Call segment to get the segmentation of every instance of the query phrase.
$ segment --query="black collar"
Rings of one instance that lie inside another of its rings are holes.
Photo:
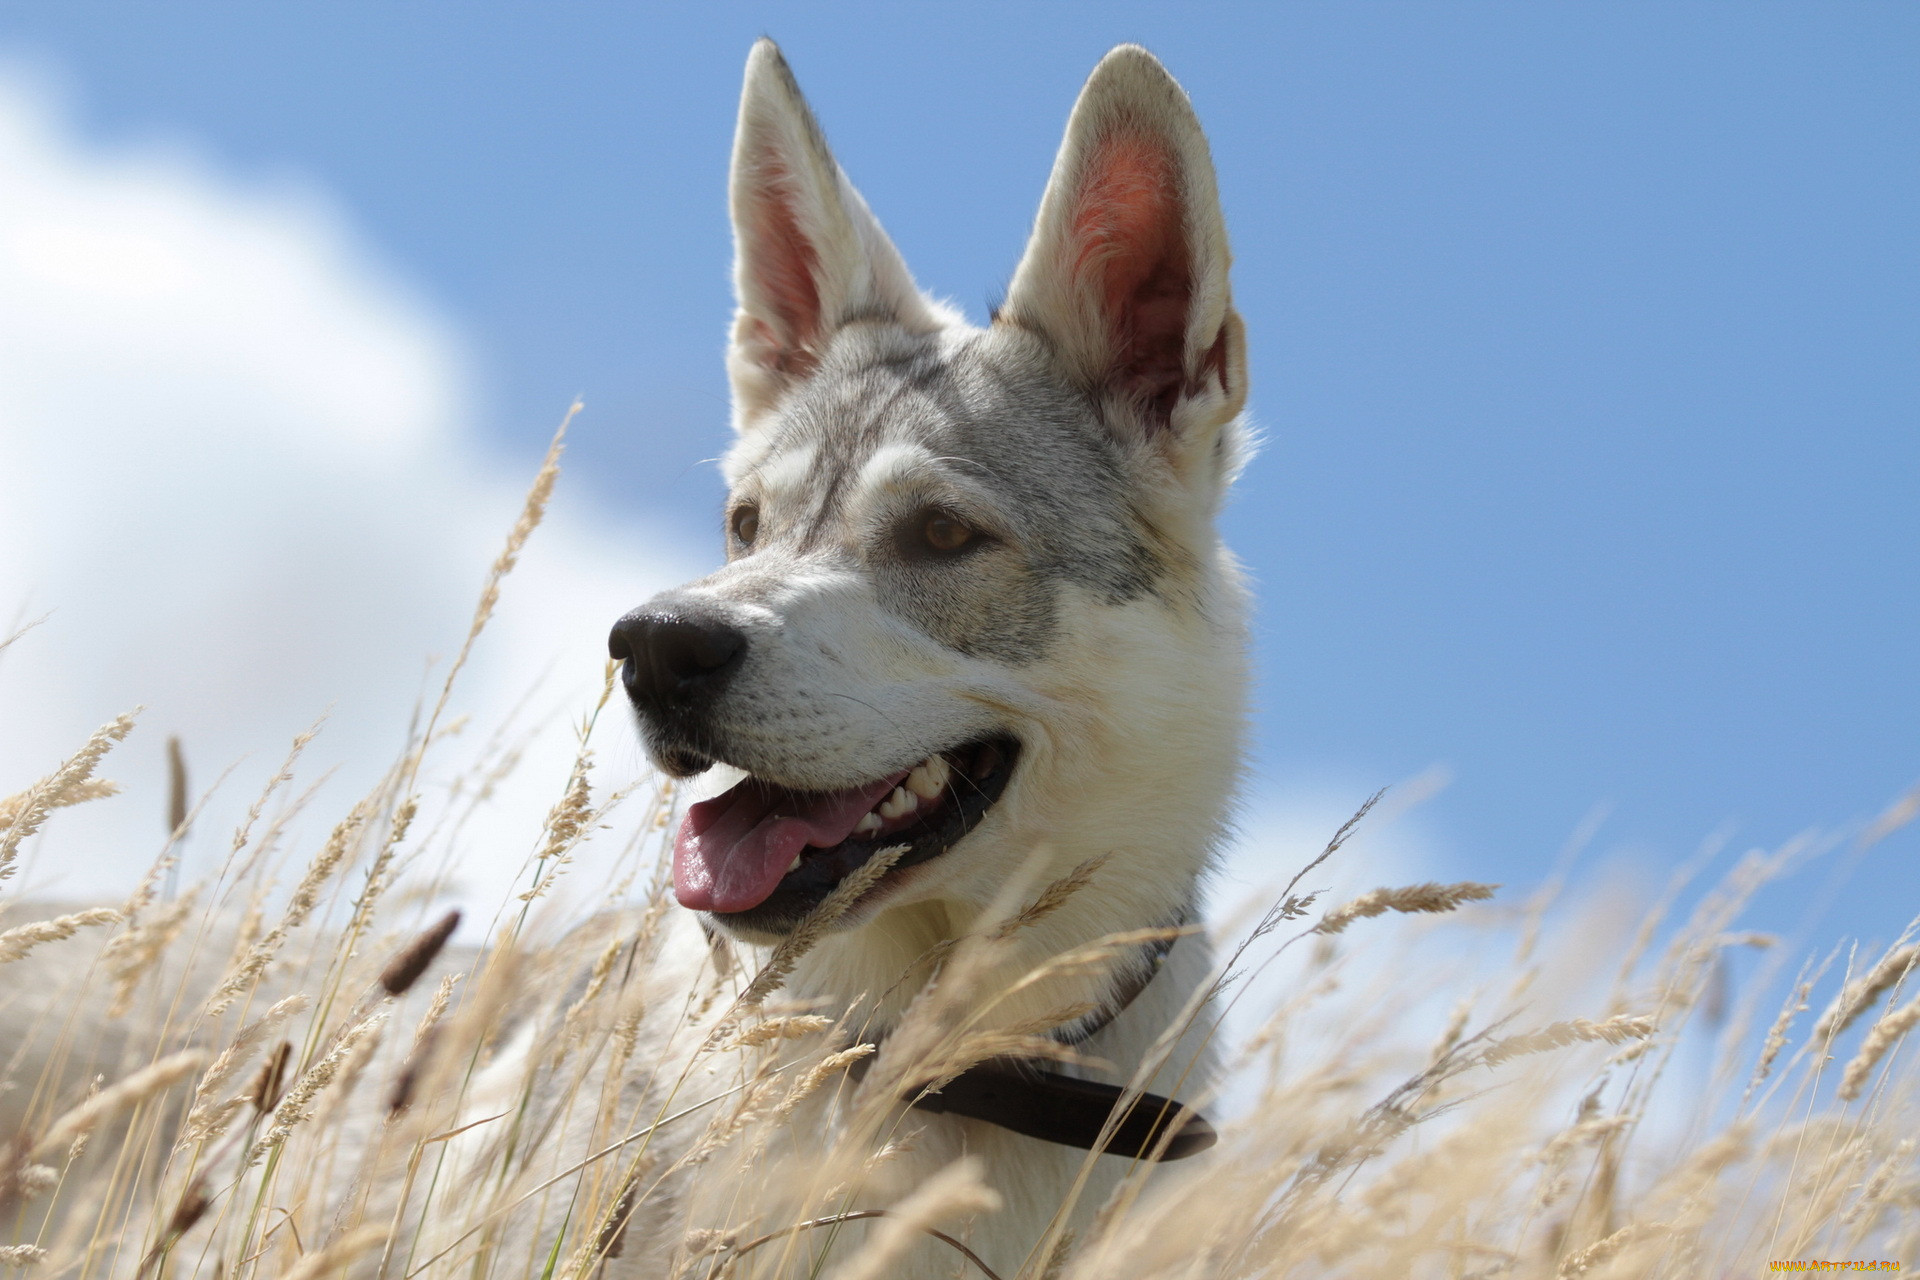
[[[951,1079],[936,1092],[918,1090],[906,1100],[916,1109],[978,1120],[1033,1138],[1082,1149],[1093,1149],[1126,1092],[1118,1086],[1075,1078],[1041,1068],[1031,1059],[1001,1058],[984,1062]],[[1178,1160],[1205,1150],[1217,1141],[1217,1132],[1200,1112],[1159,1094],[1136,1094],[1101,1151],[1131,1159]],[[1142,946],[1144,964],[1136,965],[1099,1008],[1055,1030],[1050,1037],[1069,1047],[1086,1042],[1120,1015],[1155,980],[1179,934]],[[871,1055],[854,1064],[856,1078],[863,1076]]]

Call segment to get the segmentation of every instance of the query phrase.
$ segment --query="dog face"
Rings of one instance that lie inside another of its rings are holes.
[[[729,354],[737,439],[725,462],[727,565],[711,576],[658,596],[619,621],[610,639],[652,759],[677,777],[710,771],[722,791],[690,809],[675,846],[677,898],[751,940],[779,936],[876,851],[905,849],[847,923],[911,902],[978,911],[1024,863],[1142,852],[1131,884],[1144,894],[1186,893],[1220,823],[1237,756],[1242,656],[1238,583],[1211,525],[1239,456],[1245,351],[1227,288],[1227,247],[1205,143],[1184,94],[1148,53],[1126,46],[1105,58],[1082,93],[1008,300],[985,330],[918,291],[897,252],[835,162],[778,51],[763,40],[749,61],[731,174],[739,307]]]

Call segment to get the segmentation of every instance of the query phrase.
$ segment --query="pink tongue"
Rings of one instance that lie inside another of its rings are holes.
[[[905,771],[866,785],[828,793],[796,793],[749,779],[717,797],[691,805],[676,836],[673,867],[676,899],[688,909],[726,913],[750,910],[771,896],[794,859],[806,847],[831,848],[848,838],[857,823],[906,776]]]

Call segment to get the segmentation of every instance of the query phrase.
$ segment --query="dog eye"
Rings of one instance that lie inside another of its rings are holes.
[[[757,537],[759,517],[757,507],[750,505],[742,505],[733,512],[731,519],[731,533],[742,545],[751,546]]]
[[[976,533],[970,526],[948,513],[936,511],[928,514],[924,519],[921,529],[922,537],[928,547],[939,553],[948,554],[959,551],[975,539]]]

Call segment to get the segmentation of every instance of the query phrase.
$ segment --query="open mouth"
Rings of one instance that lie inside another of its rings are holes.
[[[719,796],[690,806],[676,837],[673,868],[676,898],[683,905],[759,931],[781,932],[816,906],[838,883],[882,849],[909,846],[887,876],[938,857],[966,836],[1004,792],[1020,747],[1017,739],[998,734],[928,756],[915,764],[864,784],[831,791],[801,791],[751,776]]]

